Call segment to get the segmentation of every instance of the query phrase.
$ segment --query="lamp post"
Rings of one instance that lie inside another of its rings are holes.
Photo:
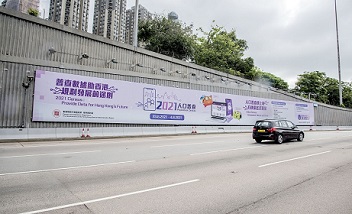
[[[335,6],[335,22],[336,30],[337,46],[337,50],[338,64],[338,68],[339,84],[339,91],[340,107],[343,104],[342,99],[342,94],[341,77],[340,60],[339,42],[338,27],[337,11],[337,7],[336,0],[334,0]]]
[[[134,24],[133,39],[133,46],[136,47],[138,46],[138,20],[139,4],[139,0],[136,0],[135,7],[134,20]]]

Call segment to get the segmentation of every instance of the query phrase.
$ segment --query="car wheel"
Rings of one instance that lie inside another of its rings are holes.
[[[276,140],[276,141],[278,144],[282,144],[284,140],[283,136],[281,135],[283,134],[278,134]]]
[[[256,139],[254,140],[258,143],[261,143],[262,141],[262,139]]]
[[[297,140],[298,141],[303,141],[304,135],[302,132],[300,133],[299,134]]]

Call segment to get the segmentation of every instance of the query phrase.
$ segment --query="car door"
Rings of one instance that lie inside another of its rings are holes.
[[[278,121],[281,131],[282,135],[283,133],[284,139],[288,139],[292,138],[291,135],[292,135],[291,131],[286,122],[287,121],[281,120],[279,121]]]
[[[294,139],[298,138],[299,132],[300,132],[296,125],[290,121],[286,121],[287,124],[291,130],[290,132],[292,133],[290,134],[292,139]]]

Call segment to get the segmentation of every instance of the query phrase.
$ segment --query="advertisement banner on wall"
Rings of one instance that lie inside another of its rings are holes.
[[[253,125],[256,120],[269,118],[288,119],[299,125],[314,125],[314,108],[312,103],[285,101],[217,93],[202,91],[161,86],[84,76],[38,70],[36,71],[33,109],[33,121],[62,122],[118,123],[155,124],[198,125]]]

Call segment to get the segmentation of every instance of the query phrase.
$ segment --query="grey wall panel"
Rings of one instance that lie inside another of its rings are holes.
[[[22,82],[26,75],[26,65],[18,64],[10,64],[10,65],[3,63],[3,67],[2,78],[3,85],[0,90],[1,90],[0,105],[1,105],[0,110],[0,127],[19,127],[23,122],[24,115],[24,111],[25,93],[24,95],[25,90],[22,86]]]
[[[31,122],[33,84],[28,88],[26,96],[22,84],[27,70],[32,72],[38,69],[111,79],[189,89],[274,99],[282,100],[311,102],[309,100],[284,92],[272,89],[267,86],[217,71],[151,52],[77,30],[48,21],[0,8],[0,73],[1,77],[0,84],[0,127],[11,127],[20,126],[23,122],[28,127],[38,128],[61,127],[79,128],[88,126],[94,127],[143,126],[132,124],[102,124]],[[317,125],[351,125],[352,111],[323,104],[319,104],[315,109],[315,120]],[[86,59],[79,59],[84,52],[90,57]],[[51,47],[55,49],[56,53],[48,53]],[[118,63],[106,63],[115,58]],[[26,108],[22,108],[26,101]]]

